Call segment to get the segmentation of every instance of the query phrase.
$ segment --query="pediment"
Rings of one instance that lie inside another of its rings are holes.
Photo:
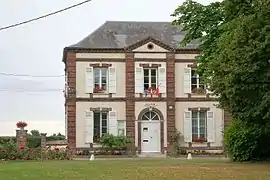
[[[132,51],[135,52],[168,52],[173,50],[173,48],[168,45],[165,44],[160,41],[155,39],[151,37],[147,37],[149,38],[143,39],[143,40],[136,43],[128,47],[127,49]]]

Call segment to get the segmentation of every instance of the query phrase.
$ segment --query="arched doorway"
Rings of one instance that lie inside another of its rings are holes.
[[[157,109],[149,108],[145,108],[140,114],[138,118],[140,122],[138,127],[139,133],[139,138],[140,149],[142,153],[159,152],[161,152],[161,145],[163,136],[163,134],[161,138],[161,128],[163,131],[163,117],[161,112]]]

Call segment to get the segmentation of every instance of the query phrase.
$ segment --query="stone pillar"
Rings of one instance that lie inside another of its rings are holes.
[[[16,130],[16,141],[17,147],[18,149],[23,146],[23,147],[27,147],[27,130]]]
[[[41,133],[41,148],[46,148],[46,137],[47,133]]]

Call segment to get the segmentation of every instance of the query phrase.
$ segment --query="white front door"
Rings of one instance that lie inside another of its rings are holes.
[[[151,122],[147,121],[141,123],[141,151],[144,152],[160,152],[160,121],[153,121]]]

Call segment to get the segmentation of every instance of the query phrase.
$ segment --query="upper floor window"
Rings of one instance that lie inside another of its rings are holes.
[[[85,73],[85,93],[116,93],[116,68],[114,67],[93,67],[87,67]]]
[[[199,75],[196,71],[196,69],[192,69],[189,67],[184,69],[184,79],[183,83],[184,89],[184,93],[188,93],[205,94],[206,92],[206,88],[205,84],[203,84]]]
[[[153,89],[157,88],[158,78],[157,72],[157,68],[144,68],[144,90],[148,90],[150,88],[155,88]]]
[[[147,91],[151,91],[154,90],[158,88],[158,94],[161,93],[166,93],[166,68],[164,67],[160,67],[156,68],[152,67],[136,67],[135,70],[135,93],[145,94]]]
[[[94,93],[106,92],[108,85],[108,69],[106,68],[94,68]]]
[[[191,89],[192,93],[200,93],[200,92],[197,91],[201,91],[202,94],[203,93],[205,92],[205,85],[202,83],[201,82],[199,74],[196,71],[196,69],[192,69],[191,72]]]

